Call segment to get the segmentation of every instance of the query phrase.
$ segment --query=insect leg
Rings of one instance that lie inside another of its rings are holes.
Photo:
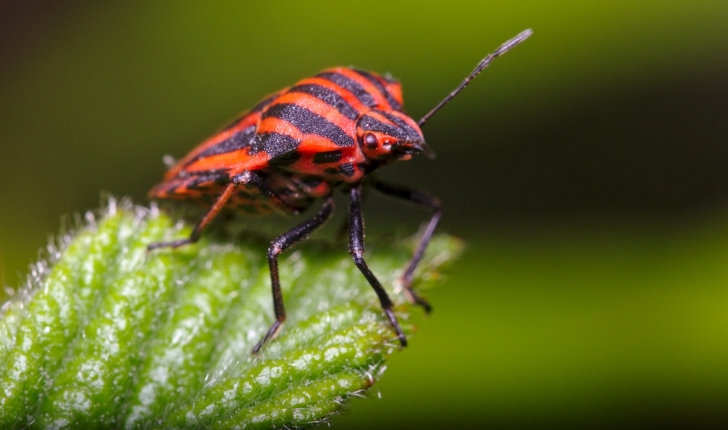
[[[347,238],[349,231],[349,220],[345,218],[342,222],[337,231],[335,236],[337,242],[341,242]],[[368,195],[368,188],[363,188],[360,201],[361,201],[362,206]]]
[[[349,252],[357,266],[375,291],[379,299],[385,314],[393,327],[402,346],[407,346],[407,340],[400,327],[392,309],[393,305],[391,300],[378,280],[368,267],[362,256],[365,250],[364,233],[364,226],[361,208],[361,184],[351,189],[350,194],[349,225]]]
[[[401,278],[401,282],[410,301],[415,303],[423,307],[428,314],[432,309],[429,303],[421,297],[413,290],[411,285],[414,272],[416,268],[423,256],[426,248],[433,235],[441,216],[441,204],[438,198],[424,191],[410,189],[405,187],[384,183],[376,180],[372,183],[376,189],[384,194],[412,202],[430,209],[433,214],[424,232],[416,249]]]
[[[311,234],[325,223],[331,217],[334,207],[334,202],[333,197],[328,197],[321,209],[314,217],[300,224],[276,238],[271,244],[268,250],[268,260],[270,271],[274,308],[276,320],[271,326],[262,340],[256,344],[253,350],[253,354],[257,354],[265,343],[276,335],[280,329],[286,317],[282,294],[280,285],[278,265],[278,255],[300,242],[308,238]]]
[[[234,179],[229,183],[223,192],[218,198],[202,219],[194,228],[191,234],[188,238],[165,242],[159,242],[148,245],[147,249],[150,250],[167,247],[175,248],[181,246],[194,243],[198,241],[202,230],[211,222],[224,206],[225,204],[234,193],[241,182],[241,181]]]

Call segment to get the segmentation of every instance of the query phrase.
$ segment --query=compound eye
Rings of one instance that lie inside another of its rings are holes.
[[[377,148],[377,139],[375,135],[371,133],[366,133],[364,137],[364,142],[366,145],[368,149],[373,150]]]

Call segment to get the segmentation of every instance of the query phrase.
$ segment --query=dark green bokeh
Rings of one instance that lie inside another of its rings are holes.
[[[350,65],[392,74],[403,82],[407,111],[418,118],[455,86],[484,54],[527,27],[535,30],[533,38],[499,60],[425,127],[425,135],[438,154],[437,161],[418,160],[384,171],[382,177],[426,188],[441,196],[447,208],[442,229],[467,238],[469,253],[454,269],[446,288],[431,294],[436,313],[422,322],[410,348],[395,356],[386,377],[376,386],[384,400],[359,401],[339,424],[352,427],[396,422],[505,424],[698,422],[728,419],[720,407],[728,400],[728,336],[728,264],[728,54],[728,3],[722,0],[689,1],[355,2],[188,2],[63,3],[15,0],[0,5],[0,275],[5,285],[16,286],[48,235],[59,231],[61,215],[97,208],[101,190],[143,201],[146,192],[163,174],[162,154],[180,157],[219,126],[269,93],[329,66]],[[373,196],[366,207],[370,230],[414,228],[425,215]]]

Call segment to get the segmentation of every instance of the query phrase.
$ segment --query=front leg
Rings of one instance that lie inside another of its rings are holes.
[[[441,204],[439,199],[424,191],[415,190],[400,186],[388,184],[374,180],[373,187],[384,194],[401,199],[429,208],[432,212],[432,216],[425,230],[413,255],[402,276],[400,281],[409,300],[423,307],[428,314],[432,309],[428,302],[417,294],[412,287],[412,279],[416,268],[423,256],[427,246],[433,235],[441,216]]]
[[[385,314],[396,332],[402,346],[407,346],[407,340],[400,327],[392,309],[393,303],[378,280],[368,267],[362,256],[365,250],[363,217],[361,209],[361,184],[351,189],[350,194],[349,229],[349,251],[356,265],[365,277],[376,293],[379,299]]]

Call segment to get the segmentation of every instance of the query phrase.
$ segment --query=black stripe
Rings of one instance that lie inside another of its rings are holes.
[[[228,172],[231,170],[228,168],[219,168],[221,169],[197,170],[190,171],[184,170],[180,171],[177,176],[179,178],[202,177],[216,177],[229,176]]]
[[[303,84],[292,87],[288,92],[295,92],[308,94],[313,96],[336,109],[344,116],[351,120],[356,120],[360,113],[355,109],[342,97],[339,94],[332,90],[322,86],[314,84]]]
[[[334,72],[324,72],[315,76],[332,82],[353,94],[361,103],[369,107],[375,107],[376,103],[372,96],[365,89],[365,88],[355,81],[342,74]]]
[[[293,151],[287,152],[281,155],[275,157],[269,160],[268,163],[270,166],[274,166],[283,167],[293,164],[301,158],[301,154],[298,151],[294,150]]]
[[[192,174],[193,177],[184,183],[186,188],[192,190],[199,190],[207,188],[213,183],[220,185],[224,185],[230,182],[230,177],[226,171],[218,169],[219,170],[212,170],[196,172]]]
[[[299,129],[302,133],[319,135],[328,138],[336,145],[342,147],[354,146],[355,143],[353,138],[345,133],[341,128],[317,114],[295,104],[281,103],[270,106],[265,112],[262,117],[263,119],[272,117],[284,120],[290,123]]]
[[[396,110],[400,110],[403,108],[397,101],[385,88],[377,78],[371,74],[365,71],[354,69],[352,70],[366,79],[374,85],[380,92],[385,98],[391,107]]]
[[[403,120],[395,115],[381,111],[377,111],[391,121],[396,124],[402,129],[404,133],[408,135],[410,140],[416,141],[422,139],[421,135],[412,127]]]
[[[342,152],[338,150],[332,151],[321,152],[314,154],[313,161],[314,164],[322,164],[338,162],[342,157]]]
[[[229,138],[210,147],[209,147],[196,156],[185,165],[187,166],[200,159],[211,156],[221,154],[232,152],[248,147],[250,145],[255,133],[256,126],[250,126],[236,133]]]
[[[341,174],[347,177],[351,177],[355,174],[355,170],[352,164],[350,163],[345,163],[340,166],[340,170]]]
[[[250,154],[254,155],[261,151],[265,152],[272,158],[280,156],[296,150],[301,142],[287,135],[273,132],[267,132],[265,133],[257,134],[251,145]]]
[[[399,140],[407,140],[409,136],[401,129],[395,126],[388,124],[382,122],[368,115],[366,115],[360,120],[359,124],[362,129],[366,131],[372,131],[384,133]]]

